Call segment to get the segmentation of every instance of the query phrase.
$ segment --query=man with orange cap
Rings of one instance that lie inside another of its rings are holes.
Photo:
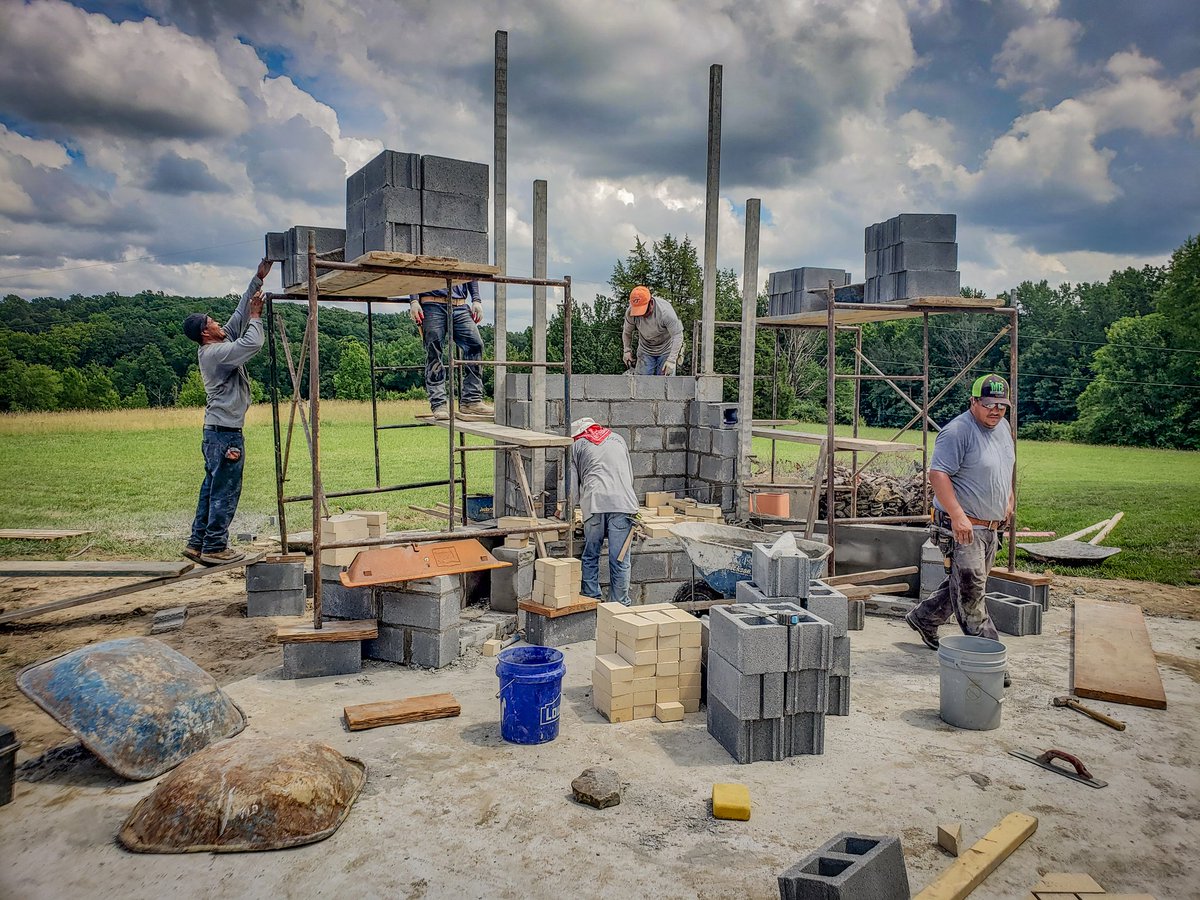
[[[679,319],[669,302],[661,298],[653,300],[647,287],[639,285],[631,291],[622,334],[625,365],[634,368],[634,373],[641,375],[673,375],[683,344],[683,329]],[[638,335],[636,363],[632,348],[632,340],[635,329]]]

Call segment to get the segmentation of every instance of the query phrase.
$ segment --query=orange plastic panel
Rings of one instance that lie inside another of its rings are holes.
[[[505,567],[511,564],[496,560],[477,538],[461,540],[412,544],[389,548],[365,550],[360,552],[348,570],[341,573],[340,580],[345,587],[358,587],[394,583]]]

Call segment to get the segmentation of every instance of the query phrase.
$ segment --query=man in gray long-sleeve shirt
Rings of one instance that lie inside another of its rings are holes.
[[[264,297],[261,287],[272,266],[271,261],[263,259],[235,311],[223,327],[205,313],[193,313],[184,320],[183,329],[186,336],[200,345],[198,351],[199,370],[206,389],[206,404],[202,450],[205,471],[191,533],[183,556],[206,565],[218,565],[239,560],[245,555],[228,546],[228,530],[239,503],[244,465],[244,441],[242,431],[246,412],[251,402],[250,382],[244,366],[263,346],[265,336],[261,319]]]
[[[637,350],[635,375],[673,375],[683,346],[683,329],[679,319],[669,302],[661,298],[652,300],[649,288],[639,285],[630,292],[629,309],[625,317],[622,335],[625,365],[634,368],[635,362],[632,347],[632,339],[635,329],[639,337]]]
[[[584,546],[581,559],[582,577],[581,591],[584,596],[600,599],[599,560],[601,546],[607,537],[610,569],[610,600],[630,606],[629,589],[630,561],[619,556],[633,526],[638,507],[627,445],[621,436],[587,418],[581,418],[572,423],[574,442],[571,453],[571,494],[580,498],[584,535]]]

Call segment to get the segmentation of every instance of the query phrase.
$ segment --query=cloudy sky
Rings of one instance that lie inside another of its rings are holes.
[[[263,233],[297,224],[344,225],[345,177],[384,148],[491,162],[493,32],[508,30],[510,57],[508,260],[510,273],[529,272],[532,180],[549,180],[550,273],[573,275],[585,300],[599,290],[634,240],[672,233],[703,241],[708,66],[725,67],[719,264],[741,270],[745,199],[763,199],[761,280],[772,270],[804,265],[841,266],[863,277],[862,227],[903,211],[956,212],[964,283],[994,293],[1027,279],[1103,280],[1113,268],[1161,262],[1190,234],[1200,232],[1200,35],[1193,0],[855,0],[698,0],[583,3],[576,0],[159,0],[88,2],[0,0],[0,293],[38,296],[157,290],[202,296],[240,292],[261,252]]]

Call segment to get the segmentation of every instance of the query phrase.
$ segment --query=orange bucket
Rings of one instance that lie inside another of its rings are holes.
[[[750,508],[751,512],[759,515],[779,517],[788,517],[790,513],[790,494],[782,492],[760,492],[750,496]]]

